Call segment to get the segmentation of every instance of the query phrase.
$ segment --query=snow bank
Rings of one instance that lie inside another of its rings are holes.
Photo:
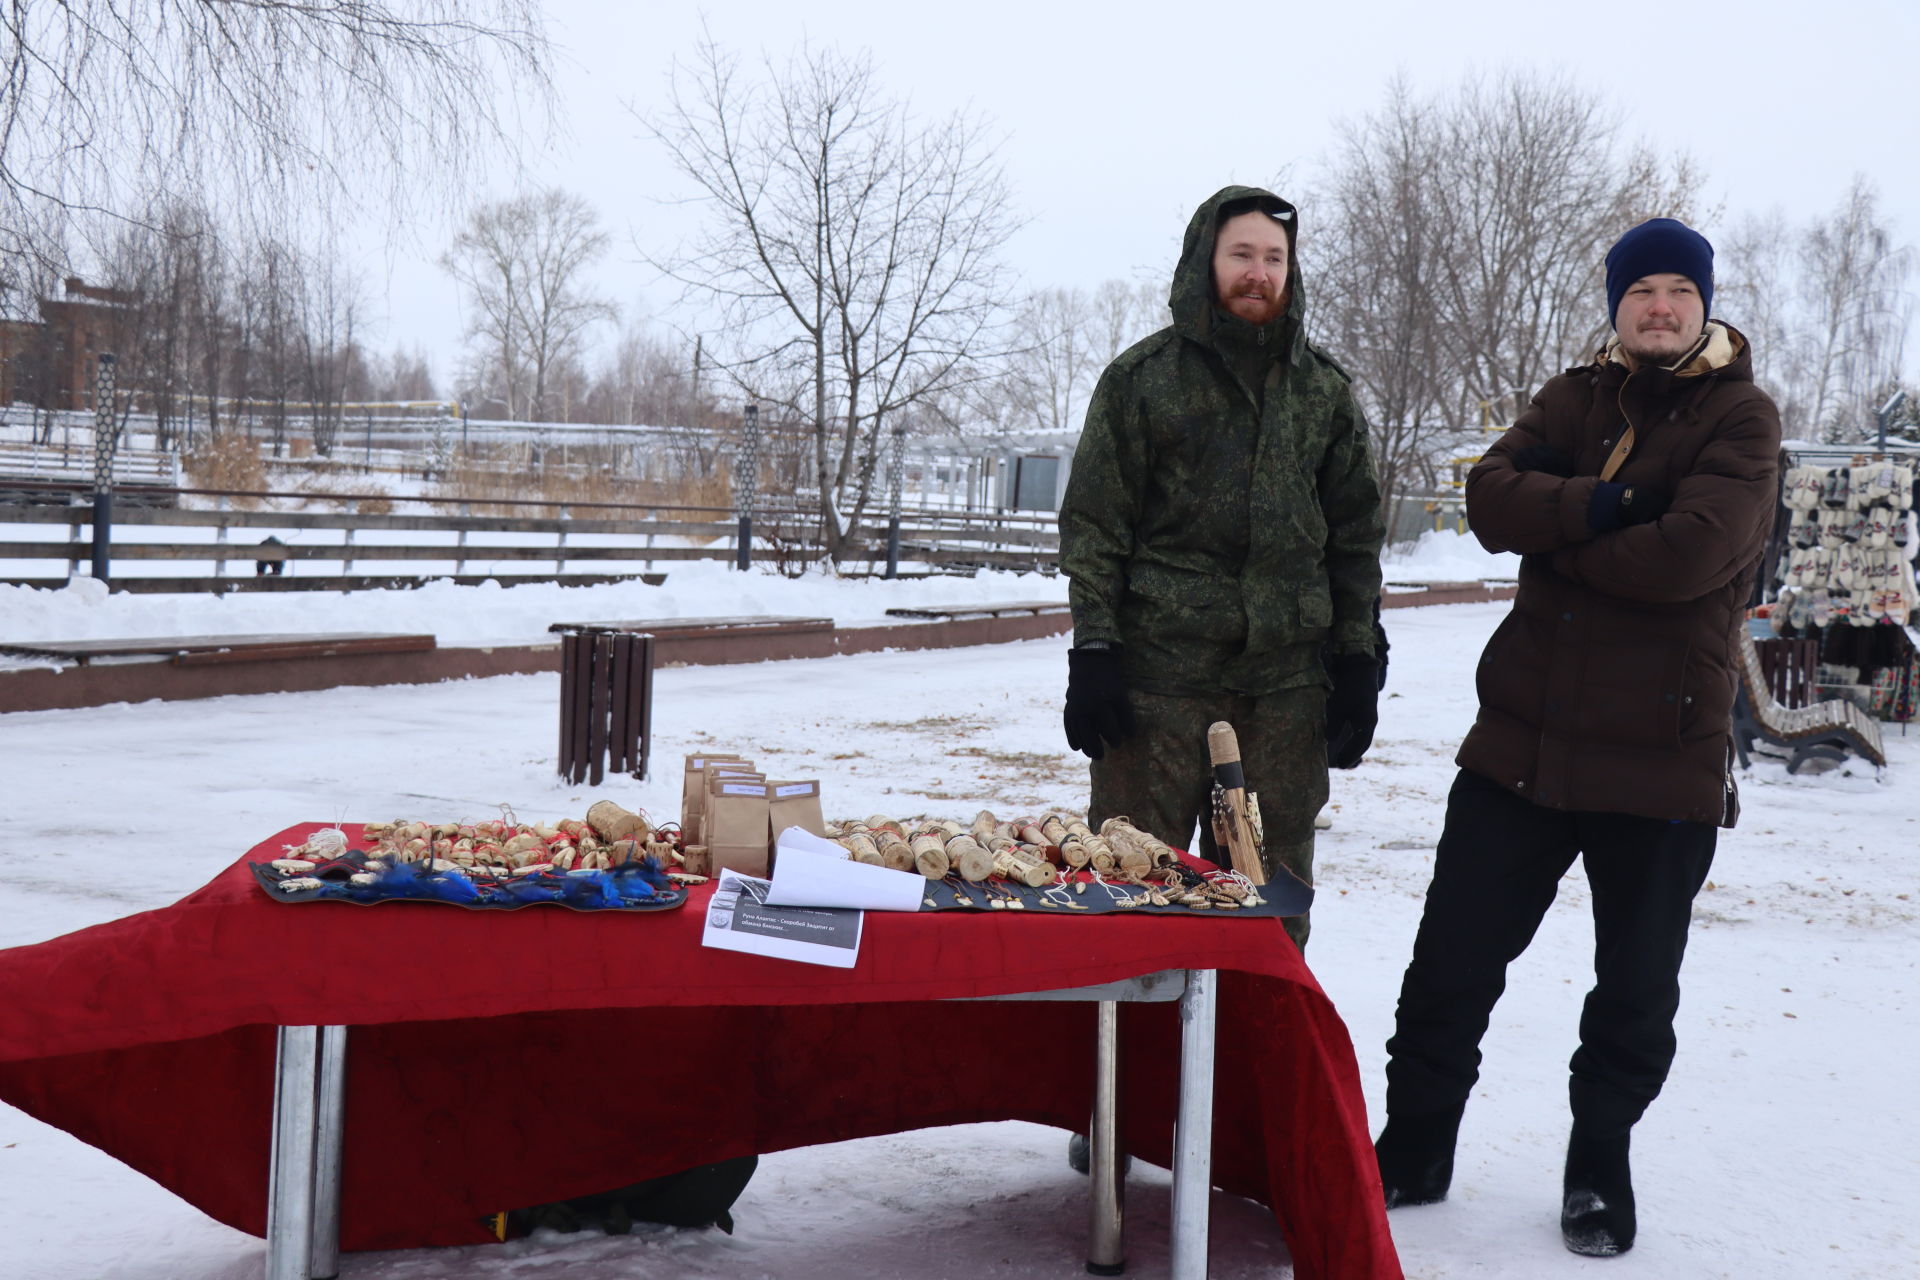
[[[442,580],[415,590],[380,590],[348,593],[110,594],[89,578],[59,589],[0,586],[0,610],[7,638],[23,641],[278,633],[371,632],[432,633],[445,648],[545,641],[551,623],[755,615],[827,617],[844,626],[884,622],[887,608],[1066,600],[1066,579],[1034,573],[997,572],[907,580],[843,579],[815,573],[793,580],[765,570],[740,573],[714,561],[672,565],[665,585],[654,587],[638,582],[585,586],[550,584],[458,586]]]
[[[1490,579],[1512,581],[1518,574],[1518,558],[1487,552],[1471,535],[1445,530],[1425,532],[1407,549],[1391,549],[1381,558],[1385,580],[1390,583],[1472,582]]]

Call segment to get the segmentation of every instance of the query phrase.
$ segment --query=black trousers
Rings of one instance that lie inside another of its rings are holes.
[[[1575,856],[1582,856],[1591,888],[1595,934],[1594,985],[1586,997],[1568,1084],[1574,1120],[1599,1132],[1631,1127],[1661,1090],[1676,1051],[1673,1020],[1679,1006],[1679,979],[1693,900],[1708,875],[1718,834],[1715,826],[1615,814],[1558,811],[1534,804],[1476,774],[1462,770],[1453,786],[1423,915],[1402,988],[1386,1072],[1388,1117],[1425,1115],[1464,1105],[1478,1076],[1479,1044],[1505,985],[1507,965],[1527,948]]]

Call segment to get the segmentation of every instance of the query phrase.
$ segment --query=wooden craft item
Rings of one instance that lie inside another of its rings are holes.
[[[946,842],[945,850],[950,866],[966,880],[972,882],[980,882],[989,878],[994,872],[994,858],[969,834],[963,830],[951,836]]]
[[[587,825],[604,840],[609,842],[627,839],[647,839],[652,835],[651,827],[644,818],[611,801],[599,801],[589,808],[586,817]]]
[[[890,869],[904,871],[918,871],[915,856],[909,843],[905,840],[886,832],[878,842],[883,866]]]
[[[1216,721],[1208,730],[1208,746],[1215,789],[1215,809],[1212,824],[1216,842],[1228,850],[1233,868],[1256,886],[1266,883],[1259,849],[1248,814],[1247,795],[1237,736],[1231,724]]]
[[[864,833],[855,833],[842,837],[837,843],[848,849],[853,861],[874,865],[885,865],[878,846],[870,836]]]
[[[1058,871],[1041,855],[1015,843],[1008,843],[994,853],[994,872],[1006,878],[1016,880],[1030,887],[1038,888],[1058,881]]]
[[[916,869],[928,880],[942,880],[952,868],[944,843],[938,835],[923,832],[915,835],[910,843]]]

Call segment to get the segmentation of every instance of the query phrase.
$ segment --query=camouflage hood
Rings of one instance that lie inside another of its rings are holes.
[[[1271,192],[1257,187],[1233,185],[1216,192],[1195,211],[1187,227],[1169,298],[1174,328],[1184,336],[1204,345],[1218,347],[1223,325],[1241,328],[1251,337],[1259,331],[1218,308],[1211,266],[1221,208],[1242,200],[1258,200],[1260,207],[1281,217],[1289,229],[1288,308],[1270,327],[1265,339],[1297,365],[1303,359],[1305,297],[1297,250],[1298,213],[1292,205]]]

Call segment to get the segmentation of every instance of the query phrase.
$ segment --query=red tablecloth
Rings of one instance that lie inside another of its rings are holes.
[[[181,902],[0,955],[0,1097],[121,1159],[228,1225],[264,1234],[276,1025],[351,1025],[342,1233],[347,1250],[478,1243],[482,1213],[592,1192],[720,1158],[953,1123],[1016,1119],[1078,1129],[1092,1106],[1093,1007],[1058,1003],[937,1004],[932,1001],[1093,984],[1168,969],[1221,969],[1214,1183],[1272,1206],[1302,1280],[1396,1280],[1401,1274],[1385,1220],[1352,1049],[1344,1025],[1275,920],[869,914],[858,967],[844,971],[700,948],[704,890],[683,910],[642,915],[585,914],[547,905],[500,913],[429,904],[280,904],[262,894],[243,865],[303,840],[319,823],[279,833]],[[1170,1165],[1179,1032],[1176,1004],[1122,1006],[1126,1145],[1143,1160]]]

